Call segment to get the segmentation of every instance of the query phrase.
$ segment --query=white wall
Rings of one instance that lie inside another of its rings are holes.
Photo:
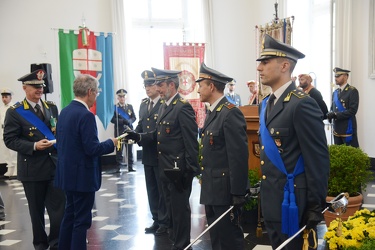
[[[248,80],[256,79],[256,49],[255,45],[256,31],[255,26],[265,24],[271,21],[274,17],[274,0],[251,1],[247,0],[237,0],[233,1],[223,0],[212,0],[213,20],[213,32],[214,60],[213,65],[207,65],[227,75],[236,79],[237,83],[235,92],[240,94],[242,103],[246,105],[249,95],[249,91],[246,84]]]
[[[77,29],[82,22],[82,14],[86,19],[86,25],[93,31],[113,32],[111,5],[112,1],[104,0],[0,0],[0,87],[11,87],[15,93],[14,101],[22,100],[24,95],[18,78],[29,72],[31,63],[40,63],[44,62],[52,64],[54,87],[54,94],[47,94],[47,99],[54,101],[60,106],[60,87],[57,31],[50,28]],[[248,99],[248,91],[245,82],[250,79],[254,79],[256,75],[255,25],[267,23],[273,19],[275,0],[264,0],[260,1],[250,0],[212,0],[213,18],[213,41],[214,60],[210,66],[237,79],[237,90],[244,102]],[[375,92],[375,80],[368,79],[368,40],[369,0],[353,1],[353,29],[352,72],[350,80],[358,89],[360,93],[360,105],[357,117],[358,121],[358,129],[360,145],[371,157],[375,157],[375,149],[372,145],[375,138],[375,132],[372,128],[375,121],[375,117],[371,111],[373,105],[372,97]],[[112,135],[112,126],[105,132],[99,121],[98,125],[101,139]],[[282,13],[282,0],[279,0],[279,17],[285,17]],[[139,106],[138,102],[133,106]]]
[[[111,5],[112,1],[106,0],[40,0],[36,1],[28,0],[0,0],[0,73],[1,77],[0,84],[0,88],[7,87],[11,88],[15,94],[12,101],[16,102],[22,100],[25,96],[21,83],[17,79],[30,72],[30,64],[35,63],[50,63],[52,66],[52,77],[54,84],[54,92],[51,94],[47,94],[47,99],[55,102],[60,108],[60,90],[59,57],[58,38],[57,31],[53,28],[74,29],[78,29],[78,26],[82,25],[82,15],[86,20],[86,26],[92,31],[112,32]],[[101,122],[98,122],[98,128],[100,132],[100,137],[108,138],[113,135],[113,126],[108,126],[111,130],[104,131]]]

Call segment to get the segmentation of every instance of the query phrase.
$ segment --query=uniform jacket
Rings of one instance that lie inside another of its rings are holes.
[[[356,134],[357,128],[356,114],[358,110],[359,104],[359,95],[358,90],[354,87],[348,84],[338,97],[343,106],[346,110],[343,112],[339,112],[334,101],[332,101],[331,111],[336,113],[337,117],[334,121],[334,131],[338,134],[345,136],[348,124],[348,118],[352,117],[353,134]],[[335,92],[339,92],[339,89],[336,89]],[[331,100],[334,100],[333,95]]]
[[[55,182],[56,186],[66,191],[91,192],[97,191],[100,187],[101,183],[101,168],[99,160],[101,155],[114,152],[114,146],[113,141],[109,139],[103,142],[99,142],[98,138],[98,134],[95,117],[82,103],[73,100],[70,104],[61,111],[60,116],[61,119],[57,125],[57,147],[59,154]]]
[[[6,146],[11,149],[18,152],[17,161],[18,168],[17,176],[20,181],[40,181],[51,180],[54,178],[57,159],[57,150],[52,146],[44,150],[38,151],[34,151],[34,143],[46,138],[38,129],[19,114],[16,109],[22,106],[26,110],[35,114],[35,112],[31,105],[25,100],[17,103],[8,109],[6,115],[4,123],[4,141]],[[56,106],[53,102],[43,101],[43,106],[44,122],[51,131],[56,131],[54,126],[57,122],[58,116],[58,110]]]
[[[227,92],[226,96],[227,100],[231,103],[236,105],[237,106],[242,106],[241,101],[240,95],[236,93],[234,93],[234,98],[232,99],[229,92],[228,94]]]
[[[228,102],[224,97],[218,104],[206,120],[201,132],[201,153],[202,151],[201,161],[202,181],[200,203],[207,205],[230,205],[232,201],[232,195],[245,195],[248,182],[248,159],[249,155],[246,131],[246,123],[243,114],[235,105]]]
[[[308,94],[316,101],[322,112],[322,118],[323,120],[327,118],[326,116],[328,112],[328,109],[326,103],[325,103],[321,94],[316,88],[312,88],[309,92]]]
[[[148,107],[150,102],[150,98],[144,98],[141,103],[139,113],[139,121],[135,131],[139,133],[149,133],[147,132],[155,131],[157,118],[158,118],[158,111],[160,106],[163,102],[160,98],[150,111],[148,111]],[[142,143],[142,140],[139,144],[142,148],[143,155],[142,159],[142,163],[145,165],[154,166],[158,166],[158,160],[157,145],[156,140],[152,141],[152,142],[145,144]]]
[[[161,105],[158,114],[156,129],[156,131],[142,136],[143,143],[147,143],[151,140],[157,140],[158,163],[161,170],[160,173],[160,178],[165,181],[169,181],[163,170],[168,169],[173,169],[176,165],[181,171],[181,173],[189,172],[197,176],[200,172],[198,165],[198,127],[195,118],[195,113],[191,105],[177,94],[168,106],[163,110],[166,105],[165,104]]]
[[[286,169],[288,173],[292,173],[299,157],[302,154],[305,172],[297,176],[294,180],[296,200],[299,210],[299,222],[301,222],[304,214],[309,207],[316,206],[320,207],[322,211],[325,207],[325,200],[327,193],[327,186],[329,171],[329,157],[327,143],[324,129],[324,125],[321,119],[321,112],[316,102],[306,94],[296,89],[294,83],[291,83],[277,101],[275,105],[266,119],[266,126],[277,146]],[[281,207],[283,199],[283,192],[286,181],[286,176],[273,165],[266,155],[264,149],[262,149],[262,135],[260,134],[261,151],[260,155],[262,176],[261,187],[261,197],[262,211],[265,221],[276,222],[281,222]],[[260,106],[260,111],[262,106],[268,104],[262,102]]]
[[[131,104],[125,104],[123,108],[118,102],[116,106],[113,117],[112,118],[110,122],[114,124],[114,136],[116,137],[124,133],[127,129],[128,126],[131,129],[133,129],[133,125],[131,125],[135,122],[136,118],[133,108]],[[116,109],[121,109],[123,110],[129,115],[130,119],[126,120],[123,117],[119,115]]]

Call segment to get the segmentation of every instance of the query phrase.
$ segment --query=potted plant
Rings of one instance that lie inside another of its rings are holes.
[[[246,203],[244,204],[243,221],[246,224],[254,224],[258,222],[258,201],[259,201],[258,197],[251,197],[249,198],[248,198]],[[248,172],[248,177],[250,185],[250,187],[254,187],[260,180],[259,173],[259,169],[255,168],[256,169],[249,169]]]
[[[330,165],[330,173],[328,181],[328,194],[327,201],[329,201],[341,193],[345,192],[349,194],[349,204],[346,212],[341,218],[345,220],[348,216],[353,215],[356,210],[358,210],[362,203],[362,197],[361,192],[364,191],[368,182],[373,179],[373,175],[370,169],[370,160],[367,154],[362,149],[344,145],[329,145]],[[336,216],[326,211],[325,215],[327,226]]]

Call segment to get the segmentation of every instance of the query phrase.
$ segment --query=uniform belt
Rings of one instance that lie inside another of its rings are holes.
[[[339,134],[335,131],[333,131],[333,135],[337,137],[343,137],[344,138],[352,136],[352,134]]]

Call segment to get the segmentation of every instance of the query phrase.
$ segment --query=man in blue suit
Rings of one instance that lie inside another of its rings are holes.
[[[57,125],[57,133],[56,137],[59,154],[55,180],[55,185],[65,191],[67,202],[63,219],[60,230],[59,249],[70,250],[77,249],[81,250],[86,248],[86,234],[91,225],[92,219],[91,210],[93,206],[95,197],[95,192],[101,187],[101,167],[99,161],[101,155],[112,153],[117,142],[116,138],[107,140],[103,142],[99,142],[97,128],[94,114],[88,110],[95,102],[98,92],[98,81],[93,77],[89,75],[80,75],[74,80],[73,90],[75,98],[67,107],[62,110],[59,116],[61,119]]]

